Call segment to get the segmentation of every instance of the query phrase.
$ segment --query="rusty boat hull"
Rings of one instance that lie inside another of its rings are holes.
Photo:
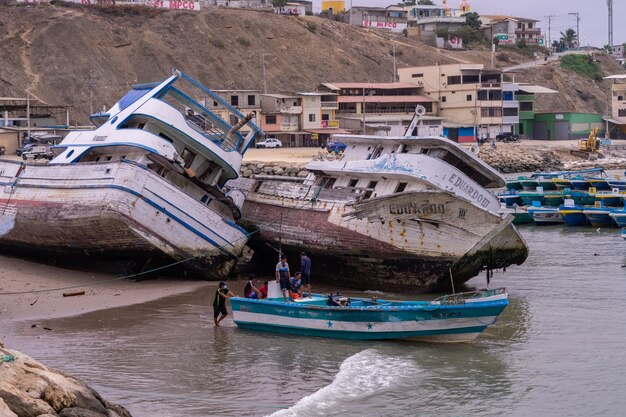
[[[449,192],[430,190],[369,199],[366,203],[349,205],[339,201],[327,201],[305,202],[288,198],[266,196],[249,192],[244,207],[242,225],[254,233],[249,244],[255,251],[255,261],[264,268],[271,268],[277,259],[275,249],[280,245],[291,261],[294,272],[299,269],[299,253],[304,249],[314,262],[312,279],[361,290],[389,290],[407,292],[435,292],[451,289],[451,276],[456,287],[484,271],[489,271],[523,263],[529,254],[526,244],[512,224],[513,217],[494,215]]]

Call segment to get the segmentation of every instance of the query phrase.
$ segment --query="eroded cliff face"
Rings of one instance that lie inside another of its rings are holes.
[[[42,5],[38,6],[0,6],[0,96],[25,96],[27,91],[48,104],[72,104],[71,122],[86,123],[90,108],[96,111],[111,105],[125,93],[131,84],[162,80],[175,68],[181,69],[212,89],[263,89],[261,56],[265,56],[267,87],[270,92],[311,90],[323,82],[388,82],[393,80],[393,43],[398,67],[455,63],[482,63],[489,66],[491,55],[489,50],[444,51],[401,36],[393,38],[382,31],[352,26],[312,16],[284,16],[258,10],[209,7],[199,12],[135,12],[127,10]],[[537,108],[600,112],[605,111],[609,85],[582,78],[559,68],[557,62],[544,67],[527,69],[517,74],[516,80],[532,81],[561,90],[560,94],[538,97]],[[502,50],[496,57],[496,66],[511,66],[528,59],[514,52]],[[620,70],[608,57],[601,62],[607,75]]]
[[[101,417],[132,417],[130,413],[122,406],[109,402],[101,397],[98,393],[82,382],[57,370],[48,367],[20,352],[6,348],[0,343],[0,417],[67,417],[78,416]]]

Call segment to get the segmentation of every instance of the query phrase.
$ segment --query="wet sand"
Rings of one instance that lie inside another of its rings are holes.
[[[0,255],[0,323],[26,320],[55,318],[73,316],[93,311],[143,303],[172,295],[186,293],[199,290],[216,284],[205,281],[195,281],[172,278],[160,278],[141,281],[123,280],[116,280],[116,275],[70,270],[11,257]],[[63,293],[85,291],[84,295],[64,297]],[[66,288],[75,287],[61,290],[56,288]],[[43,292],[40,290],[52,290]]]

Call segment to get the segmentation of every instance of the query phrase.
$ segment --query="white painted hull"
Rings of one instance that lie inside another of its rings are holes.
[[[217,279],[225,278],[231,272],[247,241],[247,234],[227,217],[227,208],[222,214],[201,202],[146,168],[129,162],[117,162],[78,164],[25,165],[1,161],[0,169],[0,213],[4,206],[15,213],[15,227],[0,238],[0,244],[3,248],[45,253],[60,261],[65,256],[80,256],[87,267],[91,259],[102,258],[114,260],[133,259],[140,261],[159,258],[166,263],[185,259],[184,266],[197,275]]]

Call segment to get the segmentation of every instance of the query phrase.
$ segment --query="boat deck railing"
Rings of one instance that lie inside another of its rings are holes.
[[[449,294],[439,297],[432,301],[432,303],[449,304],[464,304],[468,300],[473,299],[477,299],[499,295],[507,293],[505,288],[498,288],[496,289],[485,289],[467,292]]]

